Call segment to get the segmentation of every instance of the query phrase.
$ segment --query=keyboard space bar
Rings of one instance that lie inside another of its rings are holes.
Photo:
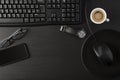
[[[16,18],[18,19],[12,18],[0,18],[0,23],[22,23],[23,21],[23,19],[21,18]]]

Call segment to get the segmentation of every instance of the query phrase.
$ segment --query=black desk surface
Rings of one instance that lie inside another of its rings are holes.
[[[86,74],[86,70],[85,72],[84,69],[80,61],[81,43],[82,45],[83,41],[75,37],[73,39],[73,36],[67,35],[64,33],[59,32],[59,27],[55,26],[54,27],[50,26],[46,27],[40,27],[30,28],[30,29],[26,37],[25,37],[21,40],[16,42],[14,45],[24,42],[28,44],[28,46],[31,56],[32,57],[28,59],[14,64],[8,65],[4,67],[0,67],[0,80],[77,80],[82,78],[84,80],[88,80],[89,78],[90,77],[89,74]],[[18,28],[0,28],[0,40],[1,40],[8,36]],[[89,77],[86,77],[86,75],[88,75]],[[82,71],[82,75],[81,73]]]
[[[80,39],[76,37],[59,32],[59,27],[61,26],[46,26],[42,27],[31,27],[27,35],[22,39],[16,42],[14,45],[24,42],[28,44],[28,47],[30,52],[31,58],[28,59],[14,64],[8,65],[4,67],[0,67],[0,80],[100,80],[85,70],[81,62],[81,48],[83,43],[85,39]],[[106,23],[102,25],[99,27],[94,27],[95,25],[91,24],[94,29],[94,30],[106,28],[112,29],[114,28],[112,27],[117,27],[113,29],[119,30],[120,30],[119,26],[120,16],[119,18],[120,10],[119,12],[120,1],[118,0],[96,0],[96,2],[93,1],[95,0],[89,0],[89,5],[88,5],[90,10],[93,8],[98,7],[102,7],[106,9],[111,20],[111,22],[110,23]],[[11,34],[17,29],[19,28],[15,27],[13,28],[9,27],[0,27],[0,40],[2,40]],[[119,78],[117,79],[113,79],[115,80],[119,80]],[[84,26],[80,26],[78,27],[82,27]]]

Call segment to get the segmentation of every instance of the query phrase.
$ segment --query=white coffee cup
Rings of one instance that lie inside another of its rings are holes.
[[[91,21],[96,24],[101,24],[105,22],[105,21],[109,22],[109,19],[107,18],[107,14],[105,10],[101,8],[96,8],[92,10],[90,16]]]

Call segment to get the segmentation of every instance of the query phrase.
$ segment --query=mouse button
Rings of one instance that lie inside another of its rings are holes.
[[[113,54],[111,50],[108,46],[104,44],[102,50],[103,48],[102,52],[103,50],[103,55],[110,59],[112,62],[113,60]]]
[[[97,45],[94,45],[93,49],[95,53],[98,57],[101,57],[102,55],[102,47],[100,45],[96,44]]]

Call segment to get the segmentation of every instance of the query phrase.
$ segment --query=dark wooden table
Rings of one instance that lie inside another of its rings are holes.
[[[29,31],[27,35],[22,39],[18,41],[17,41],[12,45],[16,45],[24,42],[27,43],[31,57],[28,59],[12,64],[8,65],[4,67],[0,67],[0,80],[91,80],[89,79],[96,80],[100,80],[93,76],[87,71],[85,69],[81,61],[81,48],[84,41],[84,39],[80,39],[74,36],[59,32],[59,26],[48,26],[44,27],[41,27],[29,28]],[[2,28],[1,26],[0,31],[0,40],[2,40],[11,34],[17,29],[19,28],[15,27],[17,28],[7,28],[9,27]]]
[[[74,36],[68,35],[64,33],[59,32],[59,30],[60,26],[46,26],[42,27],[33,27],[29,28],[29,32],[28,33],[24,38],[20,40],[15,42],[13,45],[16,45],[24,42],[27,43],[31,57],[28,59],[20,62],[5,66],[6,67],[0,67],[0,80],[102,80],[95,77],[91,75],[88,71],[86,71],[81,61],[81,48],[85,39],[80,39]],[[90,22],[91,29],[93,29],[93,32],[100,29],[115,29],[119,31],[120,29],[120,10],[119,12],[120,1],[118,0],[110,0],[104,1],[106,0],[89,0],[88,3],[89,10],[88,11],[88,15],[91,10],[92,9],[96,7],[102,7],[106,9],[108,13],[108,17],[111,19],[110,23],[106,23],[101,25],[95,25]],[[0,41],[7,37],[15,31],[19,27],[0,27]],[[119,80],[120,78],[116,79],[113,80]]]
[[[81,79],[88,80],[89,78],[85,76],[88,75],[84,69],[82,65],[82,63],[80,63],[81,47],[83,40],[80,40],[79,38],[59,32],[59,26],[47,26],[45,27],[41,27],[29,28],[29,31],[27,35],[22,39],[18,41],[16,41],[14,45],[15,45],[19,44],[23,42],[27,43],[30,53],[31,57],[28,59],[20,62],[5,66],[6,67],[0,67],[0,80],[77,80]],[[0,31],[0,40],[1,40],[13,33],[17,28],[18,30],[17,26],[16,28],[7,28],[9,27],[2,28],[1,26]],[[82,75],[81,73],[82,71]]]

